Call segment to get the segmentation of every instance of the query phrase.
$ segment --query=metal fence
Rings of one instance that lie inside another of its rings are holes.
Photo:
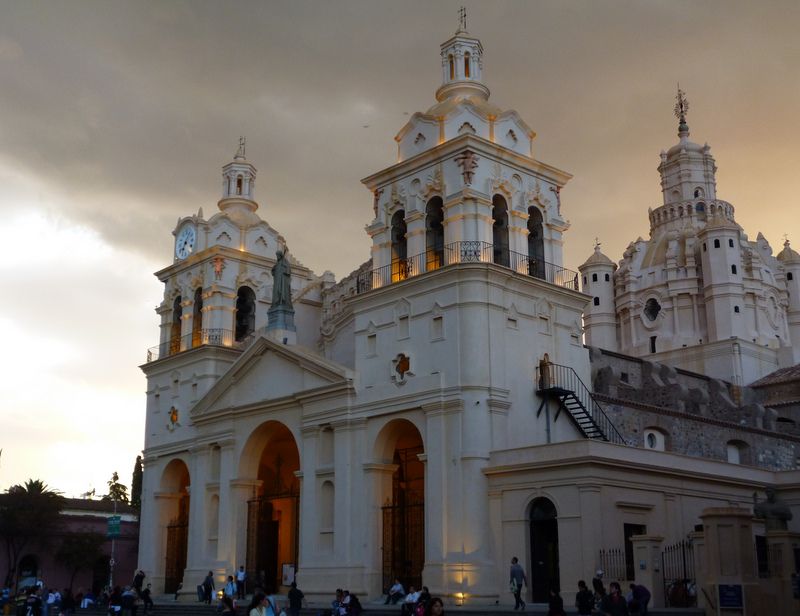
[[[599,567],[604,573],[605,580],[616,581],[626,581],[626,563],[624,550],[619,548],[612,549],[601,549],[599,552]]]
[[[666,546],[662,553],[662,569],[664,584],[665,607],[695,607],[697,603],[696,590],[696,582],[694,566],[694,549],[691,540],[683,540],[674,544]]]
[[[227,329],[215,329],[198,329],[191,333],[184,336],[174,338],[161,344],[150,348],[147,352],[147,363],[154,361],[185,351],[202,346],[208,345],[230,347],[236,346],[236,342],[232,331]]]
[[[578,273],[539,259],[482,241],[459,241],[409,257],[394,259],[390,264],[361,273],[357,278],[356,291],[360,294],[431,271],[454,264],[465,263],[494,263],[510,269],[521,274],[537,278],[562,287],[578,290]]]

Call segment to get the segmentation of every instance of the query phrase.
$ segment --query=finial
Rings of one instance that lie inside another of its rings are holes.
[[[595,245],[594,247],[595,251],[599,251],[601,246],[601,242],[600,242],[598,237],[595,237]]]
[[[466,13],[466,9],[463,5],[459,10],[459,26],[456,33],[462,32],[466,32],[467,30]]]
[[[674,109],[675,116],[679,119],[679,136],[684,137],[684,136],[688,137],[689,133],[689,128],[685,116],[689,109],[689,101],[686,99],[684,91],[680,89],[679,82],[677,88],[676,103]]]
[[[234,158],[237,159],[245,159],[245,154],[246,140],[244,136],[240,136],[238,149]]]
[[[785,233],[783,236],[784,242],[784,246],[789,248],[790,244],[788,237],[788,234]]]

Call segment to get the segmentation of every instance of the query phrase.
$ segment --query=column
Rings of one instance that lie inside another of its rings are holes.
[[[232,439],[216,443],[220,448],[220,475],[219,494],[220,499],[219,508],[219,524],[217,550],[216,558],[220,562],[228,564],[231,570],[238,570],[238,566],[246,563],[237,561],[234,557],[235,537],[236,528],[233,516],[234,506],[232,490],[226,479],[235,476],[234,440]]]
[[[656,535],[635,535],[630,538],[633,545],[635,572],[635,583],[646,587],[651,593],[649,608],[664,606],[663,585],[663,572],[661,568],[661,548],[664,538]]]

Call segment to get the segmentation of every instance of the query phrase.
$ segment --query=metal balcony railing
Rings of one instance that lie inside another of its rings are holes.
[[[195,348],[202,346],[210,346],[239,347],[239,343],[234,340],[234,335],[231,330],[223,329],[200,329],[181,337],[177,337],[147,350],[147,363],[170,356]]]
[[[358,275],[356,290],[358,294],[363,293],[431,271],[451,265],[463,263],[495,263],[519,273],[543,280],[561,287],[578,290],[578,274],[572,270],[520,253],[482,241],[461,241],[449,244],[439,249],[430,250],[414,256],[394,260],[388,265],[364,272]]]

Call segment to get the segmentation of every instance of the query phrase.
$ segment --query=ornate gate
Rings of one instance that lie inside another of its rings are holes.
[[[664,584],[665,607],[694,607],[697,603],[693,553],[693,544],[688,540],[683,540],[672,545],[666,546],[662,554],[662,568]]]
[[[424,503],[389,505],[382,507],[383,548],[383,565],[382,569],[383,585],[385,589],[391,588],[394,578],[400,578],[406,587],[412,585],[419,589],[422,585],[422,570],[424,563]]]
[[[167,527],[166,558],[165,567],[165,577],[164,592],[169,594],[175,592],[182,581],[187,559],[188,535],[188,522],[179,518],[170,523]]]

